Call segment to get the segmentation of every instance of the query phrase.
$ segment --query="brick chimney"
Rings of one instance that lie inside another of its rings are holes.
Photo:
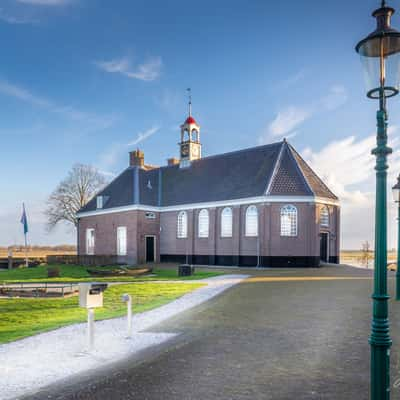
[[[168,166],[171,166],[179,164],[179,159],[178,159],[174,157],[170,158],[167,160],[168,164]]]
[[[129,153],[129,165],[132,167],[136,166],[142,168],[144,167],[144,152],[138,149]]]

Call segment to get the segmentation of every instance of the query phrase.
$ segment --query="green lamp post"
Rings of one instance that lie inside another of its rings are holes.
[[[371,347],[371,400],[390,400],[390,354],[391,340],[389,332],[387,280],[387,167],[387,155],[391,153],[391,149],[387,145],[387,122],[386,99],[399,93],[400,65],[400,33],[390,26],[392,16],[395,10],[386,6],[385,1],[381,1],[381,7],[373,12],[372,16],[376,18],[378,28],[357,44],[356,51],[360,56],[363,64],[367,87],[367,96],[372,99],[379,99],[379,109],[377,113],[377,146],[372,152],[376,157],[376,194],[375,227],[375,258],[373,302],[371,334],[369,342]]]
[[[397,258],[396,279],[396,300],[400,300],[400,174],[397,179],[397,183],[392,187],[393,197],[396,204],[397,202],[398,212],[398,231]]]

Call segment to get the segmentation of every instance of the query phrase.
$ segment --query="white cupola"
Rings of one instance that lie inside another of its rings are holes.
[[[200,128],[200,127],[192,115],[192,105],[191,100],[190,89],[188,89],[189,93],[189,114],[186,120],[181,126],[181,140],[179,144],[180,148],[180,163],[181,167],[185,167],[189,166],[191,161],[196,160],[201,158]]]

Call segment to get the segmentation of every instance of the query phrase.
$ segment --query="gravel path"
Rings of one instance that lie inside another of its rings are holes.
[[[370,361],[369,338],[371,318],[372,271],[349,267],[330,265],[319,269],[302,269],[246,270],[253,276],[190,312],[181,313],[151,328],[150,333],[179,332],[179,336],[140,354],[128,358],[86,377],[70,379],[39,391],[25,400],[237,400],[369,400]],[[393,345],[391,349],[391,400],[400,399],[400,303],[391,298],[389,308]],[[391,271],[388,286],[391,297],[396,292],[394,275]]]
[[[216,296],[247,277],[247,275],[226,275],[201,280],[208,285],[196,290],[168,304],[150,311],[134,315],[133,320],[134,334],[132,339],[126,339],[126,318],[118,318],[96,322],[95,329],[95,350],[90,352],[86,351],[86,324],[76,324],[63,328],[34,336],[8,344],[0,345],[0,367],[1,385],[0,400],[7,400],[34,393],[41,388],[77,374],[83,374],[117,361],[147,348],[165,342],[178,334],[172,333],[141,333],[154,325],[160,323],[182,312],[198,305]]]

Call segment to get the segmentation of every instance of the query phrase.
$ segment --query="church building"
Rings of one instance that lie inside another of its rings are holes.
[[[118,262],[132,265],[156,262],[175,262],[202,265],[278,267],[318,267],[321,261],[339,263],[340,208],[338,199],[286,140],[279,142],[206,157],[202,157],[202,147],[200,137],[200,126],[192,116],[189,102],[189,115],[181,127],[180,136],[180,158],[170,158],[167,165],[159,167],[146,165],[143,152],[139,150],[131,151],[127,168],[78,212],[78,255],[114,255]]]

